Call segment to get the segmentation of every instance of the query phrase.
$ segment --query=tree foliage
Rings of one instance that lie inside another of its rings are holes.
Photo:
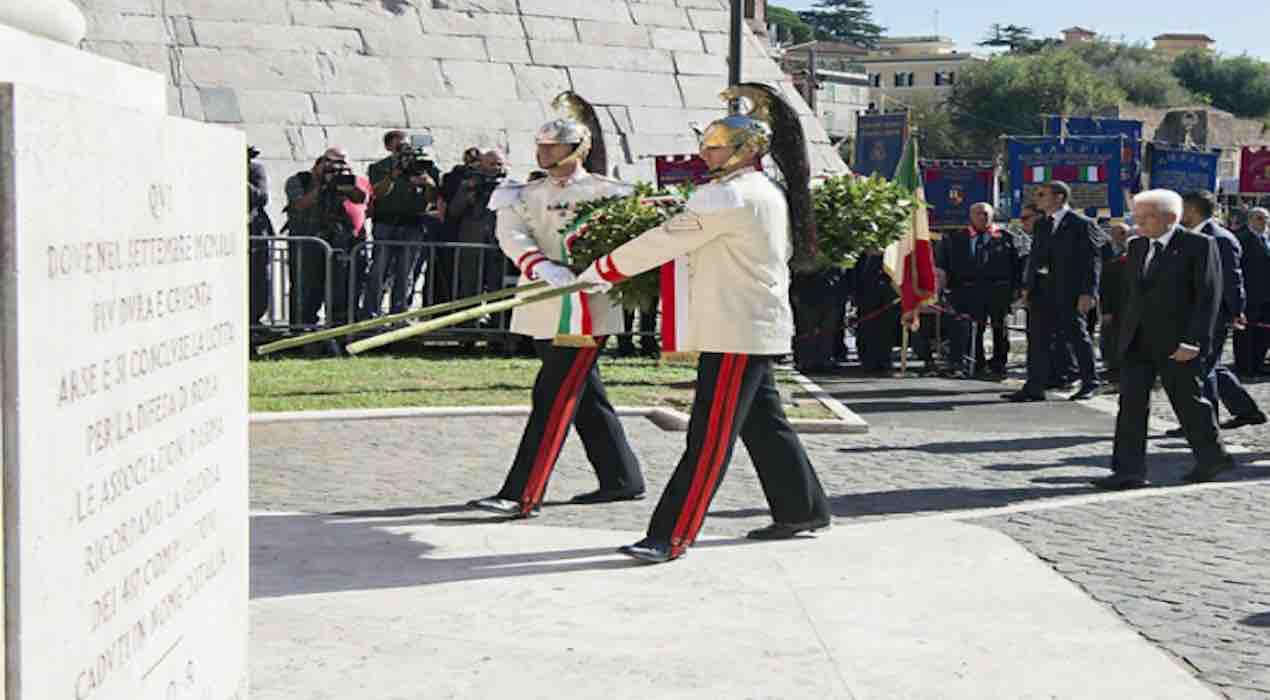
[[[906,229],[915,205],[910,193],[901,186],[877,176],[866,178],[849,175],[828,178],[813,193],[813,202],[817,227],[818,267],[851,267],[865,251],[885,248],[900,237]]]
[[[1246,55],[1234,57],[1222,57],[1210,52],[1194,50],[1182,54],[1173,62],[1173,72],[1184,87],[1207,100],[1215,107],[1244,118],[1263,118],[1270,114],[1270,65]]]
[[[1197,100],[1181,83],[1173,72],[1171,60],[1166,56],[1154,51],[1142,44],[1128,44],[1099,39],[1091,42],[1064,49],[1073,53],[1090,66],[1112,79],[1131,103],[1154,107],[1170,107],[1192,104]]]
[[[871,5],[865,0],[817,0],[812,9],[797,13],[814,31],[817,39],[845,42],[868,48],[876,48],[881,35],[885,28],[873,22]]]
[[[813,40],[815,36],[815,29],[800,17],[798,13],[787,8],[775,5],[768,5],[766,12],[767,21],[771,24],[783,28],[788,31],[791,43],[800,44]]]
[[[963,158],[976,156],[986,158],[992,155],[992,148],[983,148],[964,133],[954,119],[952,113],[941,99],[934,97],[924,98],[915,96],[908,101],[910,124],[915,134],[920,138],[924,157],[937,158]]]
[[[1041,133],[1040,115],[1089,113],[1119,104],[1126,95],[1108,76],[1101,74],[1070,51],[1047,51],[1036,55],[1000,55],[962,70],[948,102],[953,125],[965,135],[968,144],[976,153],[991,152],[999,135]]]

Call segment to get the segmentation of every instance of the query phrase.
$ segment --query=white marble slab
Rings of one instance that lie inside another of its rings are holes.
[[[247,573],[245,143],[237,131],[164,117],[143,101],[137,109],[26,84],[0,84],[0,260],[3,264],[3,319],[4,523],[8,700],[223,700],[246,697]]]

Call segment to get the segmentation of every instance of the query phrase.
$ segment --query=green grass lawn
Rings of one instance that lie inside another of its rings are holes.
[[[539,363],[536,359],[468,356],[404,356],[378,355],[331,359],[291,359],[255,361],[250,364],[250,409],[256,412],[403,407],[526,405]],[[618,406],[663,406],[688,411],[692,403],[695,366],[662,364],[646,359],[601,357],[600,370],[612,402]],[[777,372],[783,395],[794,398],[795,404],[785,406],[790,417],[811,418],[830,418],[834,417],[814,399],[808,397],[782,372]]]

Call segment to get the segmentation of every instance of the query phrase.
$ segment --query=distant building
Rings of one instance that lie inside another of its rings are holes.
[[[1204,34],[1165,33],[1154,37],[1154,50],[1174,57],[1189,50],[1196,49],[1208,51],[1214,49],[1216,41],[1212,38]]]
[[[1061,30],[1063,46],[1068,47],[1091,43],[1097,38],[1096,32],[1078,26],[1074,26],[1067,29]]]
[[[959,73],[970,64],[981,59],[971,54],[957,51],[951,38],[938,36],[882,37],[876,49],[865,49],[852,44],[836,42],[818,42],[814,47],[818,69],[865,74],[869,87],[869,103],[880,109],[884,97],[895,98],[899,104],[914,98],[927,100],[945,98],[955,84]],[[804,46],[785,53],[782,64],[786,72],[796,74],[806,70],[812,48]]]

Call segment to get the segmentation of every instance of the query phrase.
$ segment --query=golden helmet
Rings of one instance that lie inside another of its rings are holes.
[[[574,119],[559,118],[548,122],[538,129],[534,142],[539,145],[576,145],[574,151],[564,158],[553,164],[546,165],[542,167],[549,169],[575,162],[584,162],[591,149],[592,143],[592,137],[590,129],[585,125]]]
[[[735,153],[724,165],[711,173],[716,176],[725,175],[747,166],[759,159],[767,153],[771,143],[771,131],[769,126],[764,122],[746,115],[733,114],[710,123],[702,133],[701,147],[730,147],[735,149]]]

